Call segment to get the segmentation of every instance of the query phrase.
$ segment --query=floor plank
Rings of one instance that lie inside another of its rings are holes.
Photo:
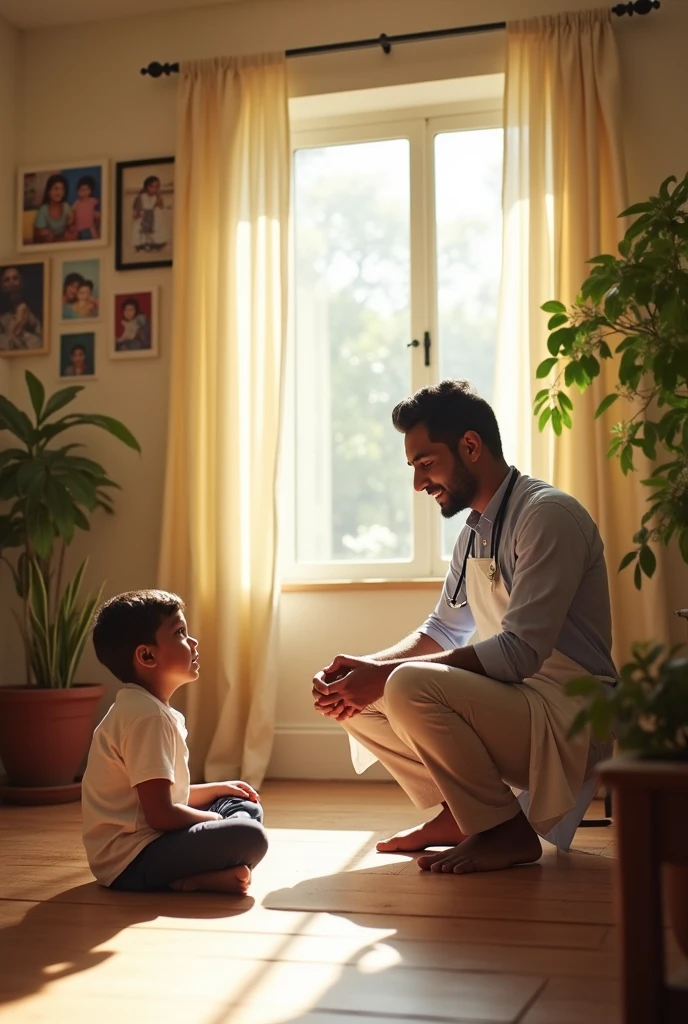
[[[109,892],[92,881],[81,846],[79,805],[40,809],[0,807],[0,1020],[18,1024],[54,1021],[142,1024],[164,1019],[172,1024],[420,1024],[430,1021],[528,1024],[618,1024],[618,958],[612,878],[613,829],[579,830],[573,853],[562,855],[547,846],[541,863],[492,875],[453,877],[420,874],[412,857],[376,854],[375,841],[421,818],[395,786],[357,783],[279,783],[266,786],[263,796],[272,846],[247,899],[195,894],[134,894]],[[679,953],[671,946],[671,963]]]

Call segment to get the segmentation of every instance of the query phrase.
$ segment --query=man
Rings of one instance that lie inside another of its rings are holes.
[[[407,460],[414,473],[414,488],[434,498],[446,519],[469,507],[473,510],[458,538],[439,603],[424,625],[394,646],[369,657],[338,656],[314,678],[315,709],[341,722],[351,738],[384,764],[420,809],[443,804],[439,816],[415,829],[378,844],[379,851],[413,851],[448,845],[452,849],[419,858],[420,869],[456,873],[499,869],[540,859],[539,833],[566,850],[594,792],[593,764],[608,752],[591,743],[588,730],[569,740],[568,731],[581,703],[564,694],[565,682],[582,675],[594,675],[613,683],[616,675],[611,656],[611,615],[602,541],[593,520],[574,498],[507,465],[503,456],[498,425],[492,409],[464,381],[446,380],[401,402],[392,412],[393,425],[404,435]]]
[[[10,265],[0,268],[0,352],[42,348],[43,342],[41,323],[31,310],[25,292],[25,284],[23,276],[17,266]]]

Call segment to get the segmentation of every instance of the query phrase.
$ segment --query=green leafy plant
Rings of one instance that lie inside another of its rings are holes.
[[[28,614],[28,630],[20,618],[16,616],[24,640],[27,658],[36,685],[43,688],[67,688],[71,686],[87,640],[94,612],[102,597],[102,586],[95,597],[79,602],[79,595],[87,560],[82,563],[73,579],[67,584],[55,610],[54,618],[51,617],[50,600],[43,576],[35,559],[29,563],[29,587],[27,600]]]
[[[0,560],[8,566],[23,605],[20,623],[27,657],[27,681],[42,687],[70,687],[83,651],[94,608],[100,596],[80,602],[80,590],[86,563],[81,566],[73,580],[63,587],[65,553],[77,530],[90,530],[90,515],[98,508],[111,515],[114,509],[111,490],[118,487],[99,463],[81,455],[82,443],[56,444],[56,440],[72,429],[87,427],[100,428],[140,453],[139,442],[121,422],[105,415],[70,412],[57,417],[84,388],[76,385],[59,390],[46,399],[44,386],[27,370],[25,379],[33,412],[33,420],[4,396],[0,396],[0,432],[8,431],[19,444],[0,451],[0,502],[4,507],[0,517]],[[8,554],[18,552],[14,561]]]
[[[618,457],[624,476],[634,470],[634,451],[641,450],[650,460],[662,459],[643,484],[649,488],[648,507],[633,538],[635,548],[623,557],[620,570],[635,563],[634,584],[640,589],[643,574],[651,578],[657,565],[653,545],[666,544],[675,536],[684,562],[688,558],[688,174],[679,184],[673,176],[663,182],[657,195],[622,212],[621,217],[637,216],[618,246],[618,256],[603,254],[588,261],[594,266],[575,303],[569,308],[559,301],[546,302],[541,309],[550,314],[548,346],[550,356],[537,366],[537,378],[545,379],[555,370],[554,382],[537,393],[533,408],[542,431],[549,423],[557,435],[572,426],[573,404],[567,392],[574,385],[583,393],[600,373],[602,361],[617,358],[618,384],[600,403],[595,416],[600,417],[620,399],[627,403],[627,417],[613,425],[608,455]]]
[[[613,688],[592,677],[583,677],[567,684],[566,691],[570,696],[587,698],[587,706],[579,712],[571,728],[570,735],[578,734],[589,723],[594,734],[601,740],[614,735],[621,749],[654,756],[688,756],[688,659],[676,657],[679,647],[672,648],[665,658],[663,645],[636,644],[633,648],[633,660],[622,668],[619,683]]]

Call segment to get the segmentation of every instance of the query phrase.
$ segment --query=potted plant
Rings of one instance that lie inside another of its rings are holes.
[[[554,375],[553,383],[536,394],[534,409],[542,431],[549,423],[558,435],[572,426],[573,403],[566,390],[574,385],[583,393],[600,373],[602,361],[617,358],[618,385],[600,403],[595,414],[598,418],[619,401],[625,402],[625,417],[612,426],[608,456],[618,458],[624,475],[634,471],[634,454],[637,449],[658,463],[643,484],[648,490],[648,507],[633,538],[633,549],[623,557],[618,570],[634,565],[634,583],[640,589],[644,576],[651,577],[656,569],[656,546],[676,541],[683,561],[688,561],[688,174],[679,183],[674,176],[664,180],[657,194],[619,215],[635,218],[618,247],[618,255],[604,254],[591,258],[592,269],[572,307],[557,301],[544,303],[543,310],[550,314],[548,346],[550,355],[536,369],[538,379]],[[635,762],[623,785],[649,786],[642,772],[658,780],[657,759],[677,766],[666,776],[673,793],[685,784],[688,801],[688,660],[661,647],[639,644],[633,648],[633,660],[621,668],[619,685],[613,690],[590,678],[569,683],[570,694],[588,697],[587,706],[578,714],[572,733],[589,725],[599,738],[616,737],[620,749]],[[669,873],[674,930],[684,951],[688,956],[688,868],[673,866]]]
[[[104,686],[75,684],[75,677],[88,635],[93,613],[102,593],[82,599],[81,590],[86,563],[82,563],[72,580],[64,581],[65,552],[77,529],[90,530],[90,515],[98,508],[113,513],[111,489],[117,487],[99,464],[81,454],[82,443],[65,443],[65,433],[76,428],[93,427],[103,429],[134,450],[141,451],[138,442],[120,421],[104,415],[63,411],[84,388],[75,385],[59,390],[46,399],[44,386],[27,370],[25,378],[33,413],[33,420],[4,396],[0,396],[0,430],[12,434],[12,446],[0,451],[0,502],[5,507],[0,515],[0,560],[8,566],[21,602],[21,613],[16,616],[24,643],[27,676],[22,685],[0,687],[0,756],[10,784],[2,789],[3,798],[15,802],[52,802],[78,798],[80,787],[74,781],[89,744],[98,703],[104,692]]]

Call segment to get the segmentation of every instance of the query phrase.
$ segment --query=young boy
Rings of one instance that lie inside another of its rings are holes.
[[[184,891],[201,890],[243,894],[248,890],[252,868],[262,860],[268,847],[258,793],[243,781],[190,785],[184,716],[168,704],[176,689],[199,678],[198,642],[188,634],[182,599],[165,591],[151,590],[124,593],[106,602],[96,614],[92,638],[98,659],[125,685],[95,731],[82,784],[83,839],[91,869],[99,883],[114,889],[141,891],[168,890]]]

